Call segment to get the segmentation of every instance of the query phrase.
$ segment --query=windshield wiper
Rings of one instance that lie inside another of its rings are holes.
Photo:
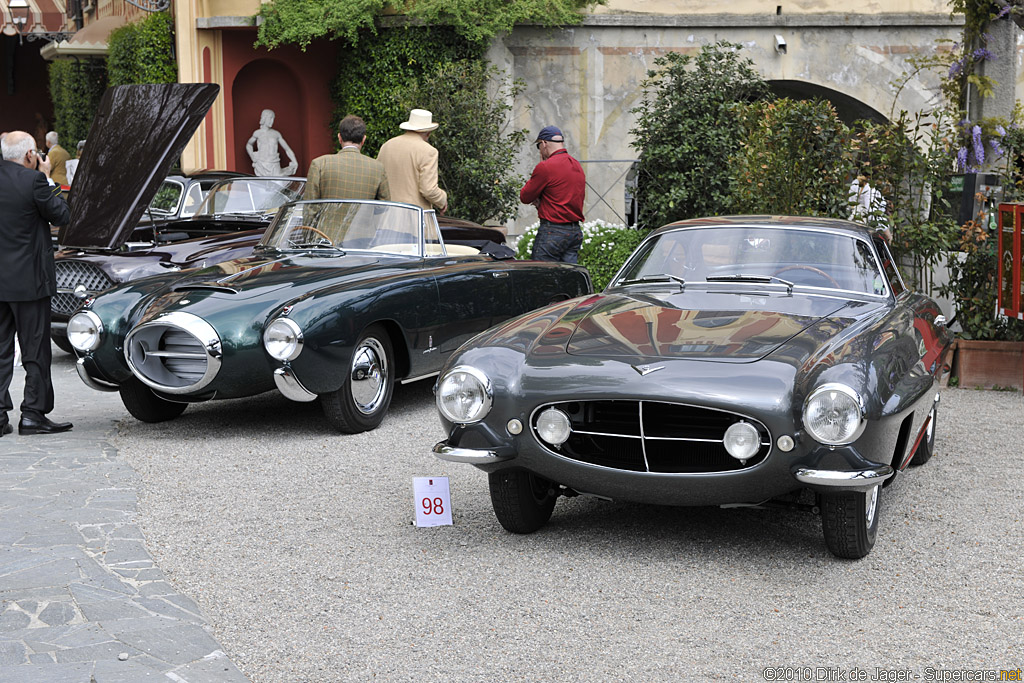
[[[773,275],[759,275],[736,273],[736,274],[713,276],[706,277],[706,282],[742,282],[765,283],[775,283],[787,286],[787,293],[791,294],[794,286],[793,282],[778,277]]]
[[[622,286],[636,284],[648,283],[669,282],[671,281],[677,283],[680,287],[680,291],[685,290],[686,283],[685,279],[675,275],[669,274],[649,274],[642,277],[619,281],[617,284]]]

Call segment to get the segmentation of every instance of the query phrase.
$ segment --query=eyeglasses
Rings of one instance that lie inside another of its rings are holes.
[[[540,145],[544,142],[546,141],[542,140],[539,140],[535,142],[535,146],[539,151]]]

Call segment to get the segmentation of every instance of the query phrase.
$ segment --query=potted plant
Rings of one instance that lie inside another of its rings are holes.
[[[956,308],[955,318],[962,330],[958,335],[954,372],[961,387],[1006,388],[1024,389],[1024,321],[997,315],[997,263],[995,231],[985,221],[969,221],[962,229],[960,244],[961,257],[957,259],[955,251],[949,262],[949,282],[941,288],[942,294],[953,297]]]

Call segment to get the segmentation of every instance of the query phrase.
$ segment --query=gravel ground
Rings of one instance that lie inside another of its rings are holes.
[[[825,549],[817,516],[784,510],[662,508],[585,499],[560,500],[550,525],[528,537],[503,532],[490,509],[485,475],[473,467],[437,461],[428,450],[441,436],[428,381],[397,388],[392,413],[378,431],[349,437],[331,433],[316,405],[299,405],[276,396],[192,406],[174,422],[152,425],[123,420],[114,444],[142,477],[138,516],[151,553],[178,588],[202,605],[224,650],[254,682],[369,680],[764,680],[764,667],[811,667],[789,672],[788,680],[834,680],[816,667],[862,668],[872,677],[906,667],[920,680],[967,680],[928,672],[1024,668],[1024,484],[1017,458],[1024,439],[1024,403],[1020,394],[943,389],[936,455],[926,466],[909,471],[883,493],[879,539],[873,553],[861,561],[837,561]],[[412,478],[450,475],[455,526],[415,528]]]

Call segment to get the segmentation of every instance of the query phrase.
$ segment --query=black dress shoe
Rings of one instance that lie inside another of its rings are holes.
[[[0,429],[0,437],[13,432],[13,426],[7,421]]]
[[[35,420],[23,417],[19,420],[19,426],[18,430],[20,435],[51,434],[65,432],[71,430],[73,425],[69,422],[56,423],[44,417],[40,420]]]

